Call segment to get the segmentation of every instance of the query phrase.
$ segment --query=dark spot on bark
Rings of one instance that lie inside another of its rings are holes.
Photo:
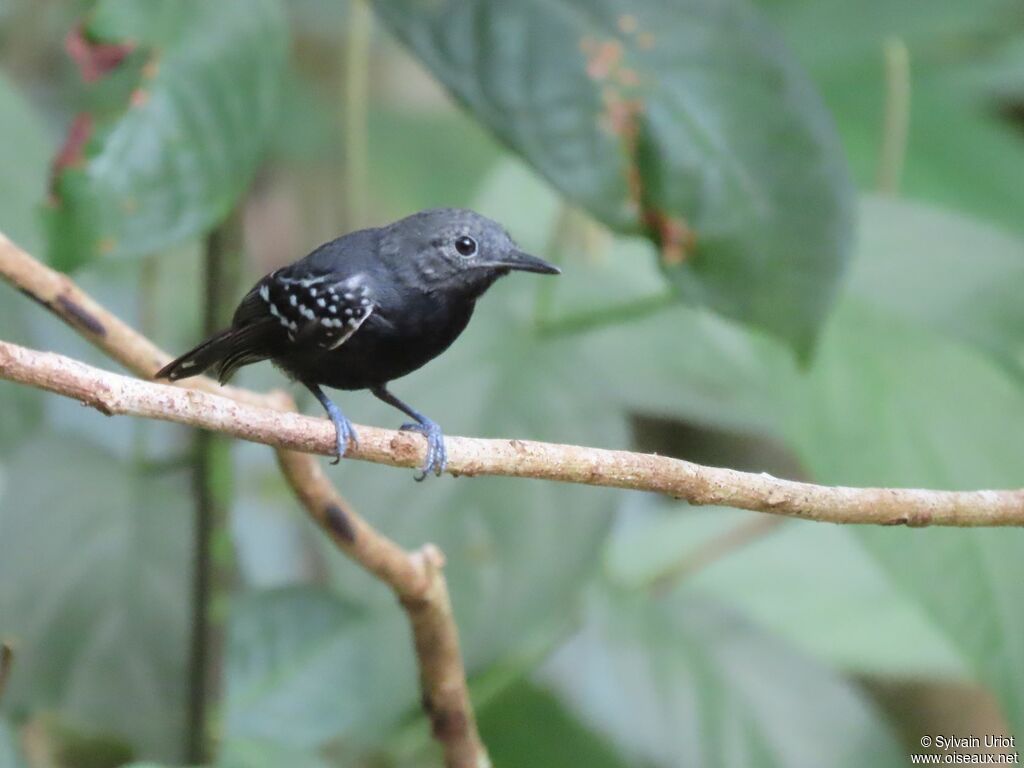
[[[57,296],[57,302],[62,312],[72,319],[74,323],[83,329],[93,334],[101,337],[106,335],[105,328],[101,322],[79,305],[64,295]]]
[[[331,531],[338,535],[342,540],[350,544],[354,543],[356,539],[356,533],[348,514],[339,506],[333,503],[326,506],[325,513],[326,520]]]
[[[53,308],[48,303],[38,296],[27,289],[19,287],[19,292],[46,309],[52,312]]]
[[[433,733],[436,738],[443,741],[455,740],[463,737],[467,731],[468,721],[465,713],[460,710],[433,710],[428,712],[431,720]]]

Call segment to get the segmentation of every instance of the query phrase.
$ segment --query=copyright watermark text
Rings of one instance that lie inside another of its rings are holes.
[[[932,752],[911,754],[910,761],[912,765],[943,765],[962,764],[995,765],[1020,764],[1020,759],[1013,736],[990,734],[983,736],[936,735],[921,735],[920,746]],[[1006,750],[1002,752],[985,751],[987,750]]]

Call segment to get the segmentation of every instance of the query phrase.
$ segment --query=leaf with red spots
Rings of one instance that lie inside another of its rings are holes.
[[[98,80],[121,64],[127,56],[135,47],[133,43],[105,43],[93,41],[86,35],[82,25],[76,25],[65,38],[65,50],[78,66],[82,78],[86,83]]]
[[[54,163],[51,208],[48,212],[51,262],[66,270],[98,258],[138,256],[160,250],[199,235],[224,216],[248,184],[266,153],[278,121],[277,107],[287,48],[287,26],[279,0],[228,0],[212,3],[195,0],[156,0],[144,4],[126,0],[100,0],[66,44],[86,80],[128,80],[119,107],[110,115],[106,109],[80,115]],[[132,67],[123,60],[131,53]]]
[[[619,232],[646,235],[658,250],[658,260],[682,299],[767,330],[806,353],[830,307],[849,254],[853,219],[851,188],[835,131],[818,95],[770,26],[743,0],[609,0],[536,0],[519,4],[492,0],[373,0],[380,17],[470,111],[573,201]]]

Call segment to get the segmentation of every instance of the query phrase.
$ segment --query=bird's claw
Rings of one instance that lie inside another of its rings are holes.
[[[350,444],[354,447],[358,448],[359,444],[358,436],[351,422],[343,416],[338,419],[331,418],[336,430],[336,452],[335,457],[330,463],[334,465],[338,464],[345,455]]]
[[[425,462],[420,468],[420,473],[414,478],[418,482],[424,480],[426,476],[432,472],[437,476],[441,476],[447,467],[447,453],[443,433],[439,425],[432,421],[426,420],[425,423],[411,422],[405,423],[399,428],[403,431],[414,431],[423,434],[427,441],[427,452]]]

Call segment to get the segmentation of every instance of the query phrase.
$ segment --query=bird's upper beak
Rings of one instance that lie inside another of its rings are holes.
[[[488,266],[502,267],[512,270],[524,271],[545,274],[560,274],[561,270],[548,262],[524,252],[517,250]]]

